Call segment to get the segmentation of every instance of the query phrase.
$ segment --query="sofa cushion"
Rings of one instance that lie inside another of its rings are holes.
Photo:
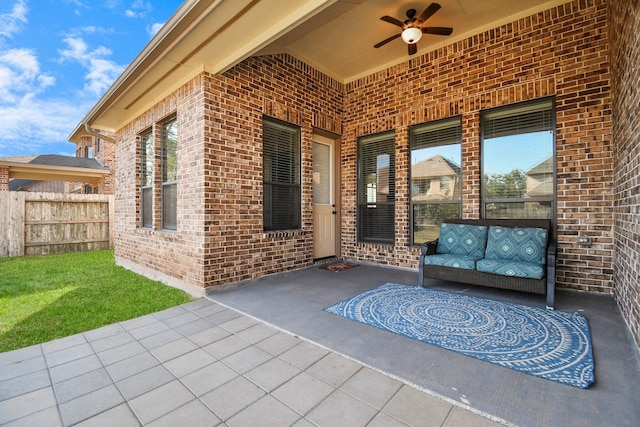
[[[482,259],[476,262],[478,272],[479,271],[502,275],[537,279],[541,279],[544,274],[544,265],[533,263],[506,260]]]
[[[478,259],[477,257],[461,255],[449,254],[435,254],[424,257],[424,265],[433,265],[451,267],[472,270],[476,270],[476,262]]]
[[[499,226],[490,226],[489,228],[486,252],[484,258],[496,260],[503,260],[530,263],[544,265],[546,260],[547,234],[547,230],[540,228],[515,228]]]
[[[478,259],[483,258],[487,241],[487,235],[488,227],[468,224],[462,224],[442,223],[440,226],[440,233],[436,253],[470,256]]]

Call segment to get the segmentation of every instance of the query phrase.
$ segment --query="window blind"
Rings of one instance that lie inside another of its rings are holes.
[[[283,230],[300,228],[301,207],[300,196],[300,131],[298,127],[277,122],[273,120],[264,118],[263,123],[263,173],[264,195],[264,230]]]
[[[152,211],[153,207],[153,188],[154,166],[154,158],[153,133],[150,131],[142,135],[141,140],[141,194],[141,210],[142,214],[141,223],[141,227],[152,227],[153,225]]]
[[[488,139],[512,135],[552,130],[554,121],[553,114],[553,105],[552,100],[549,99],[538,102],[531,103],[515,108],[498,109],[494,111],[488,111],[483,114],[483,135],[484,139]]]
[[[174,118],[164,123],[162,127],[162,229],[177,230],[177,132],[177,120]]]
[[[359,138],[358,145],[358,231],[359,240],[364,241],[388,243],[393,243],[395,230],[395,138],[393,132]]]
[[[442,120],[432,123],[428,123],[416,126],[411,128],[411,146],[412,150],[416,150],[433,146],[437,146],[455,144],[461,143],[461,120],[458,116],[450,119]]]

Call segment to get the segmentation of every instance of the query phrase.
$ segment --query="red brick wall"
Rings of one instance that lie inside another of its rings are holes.
[[[97,179],[89,183],[96,188],[99,194],[114,194],[115,188],[115,179],[113,174],[115,170],[115,144],[104,139],[101,139],[99,152],[97,149],[96,137],[92,136],[83,136],[76,143],[76,157],[85,157],[86,153],[86,147],[93,147],[93,156],[110,170],[112,173],[102,178]],[[90,182],[78,182],[76,183],[71,183],[69,191],[84,193],[85,189],[85,185]],[[114,137],[113,134],[108,133],[107,136]]]
[[[613,128],[615,160],[615,194],[616,206],[614,212],[615,224],[614,273],[615,291],[619,306],[636,340],[640,345],[640,89],[640,3],[636,0],[617,0],[608,2],[610,32],[611,36],[612,82],[614,96],[613,109],[615,119]]]
[[[178,286],[192,289],[234,282],[301,267],[312,263],[312,211],[302,210],[302,229],[288,232],[264,232],[262,224],[262,122],[263,114],[300,126],[302,131],[302,205],[312,205],[312,132],[319,128],[337,134],[341,133],[341,119],[343,86],[287,55],[267,58],[249,59],[221,76],[203,74],[118,132],[117,143],[115,251],[119,263]],[[178,231],[174,232],[160,231],[160,197],[155,200],[155,230],[140,229],[139,181],[140,159],[139,134],[155,125],[159,131],[159,124],[164,117],[176,113],[178,120]]]
[[[50,193],[67,193],[67,183],[62,181],[38,181],[22,189],[21,191],[39,192]]]
[[[203,152],[204,114],[203,76],[198,76],[148,111],[117,132],[116,157],[116,174],[114,248],[117,263],[171,285],[183,288],[197,294],[204,288],[204,262],[203,251],[205,239],[204,226],[205,222],[203,209],[205,173],[205,160]],[[162,122],[175,114],[177,118],[178,130],[178,184],[177,231],[166,231],[161,229],[160,204],[160,174],[157,166],[155,178],[154,229],[141,229],[140,194],[140,134],[150,128],[154,129],[157,141],[156,154],[158,160],[160,152],[159,146]]]
[[[101,138],[100,143],[100,149],[98,152],[96,145],[95,138],[93,138],[95,158],[108,168],[112,173],[99,180],[98,184],[99,194],[114,194],[115,188],[115,180],[113,174],[115,170],[115,143],[106,140]],[[113,137],[116,135],[108,135]]]
[[[491,30],[351,83],[347,85],[343,147],[343,254],[351,258],[413,268],[417,266],[418,249],[409,245],[408,126],[460,114],[463,122],[462,148],[463,190],[463,217],[474,218],[480,216],[480,110],[555,94],[557,106],[557,142],[558,258],[557,281],[559,286],[599,292],[611,293],[613,286],[613,183],[612,126],[606,4],[604,0],[572,2]],[[396,245],[370,245],[356,242],[356,141],[359,136],[386,130],[396,130]],[[577,235],[589,237],[594,241],[591,247],[577,246]]]
[[[305,266],[312,262],[312,146],[311,135],[316,128],[341,136],[341,250],[344,257],[416,269],[419,249],[409,245],[408,126],[460,114],[463,121],[463,209],[465,218],[480,216],[480,156],[479,117],[482,109],[554,95],[557,102],[558,286],[608,293],[613,291],[613,177],[611,91],[605,0],[575,1],[486,32],[343,86],[289,55],[250,58],[222,75],[202,74],[117,132],[115,255],[120,262],[138,266],[149,275],[195,288],[224,284]],[[302,133],[302,229],[293,232],[265,233],[262,229],[262,114],[301,126]],[[356,137],[386,130],[396,131],[396,240],[394,245],[361,244],[356,241]],[[139,135],[173,113],[178,117],[178,231],[160,231],[158,207],[154,230],[140,230],[140,160]],[[592,247],[577,246],[577,235],[593,238]]]
[[[206,75],[205,157],[207,161],[207,175],[205,200],[206,226],[205,257],[206,261],[205,282],[207,286],[233,282],[302,267],[311,263],[313,258],[312,213],[308,208],[302,211],[302,228],[296,231],[276,232],[264,232],[262,220],[262,125],[263,115],[277,118],[301,127],[302,207],[312,206],[312,135],[315,129],[322,129],[337,134],[341,134],[341,115],[343,99],[343,86],[291,57],[285,55],[248,59],[221,76]]]
[[[9,191],[9,168],[7,167],[0,167],[0,191]]]

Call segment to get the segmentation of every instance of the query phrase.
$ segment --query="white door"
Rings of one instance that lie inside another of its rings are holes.
[[[313,193],[314,259],[324,258],[336,255],[336,210],[334,190],[334,175],[333,158],[334,142],[330,139],[314,135],[313,152]]]

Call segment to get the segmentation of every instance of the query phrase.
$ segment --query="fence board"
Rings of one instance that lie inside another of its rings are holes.
[[[10,197],[10,193],[6,191],[0,191],[0,230],[4,231],[0,235],[0,257],[9,257],[9,234],[8,232],[9,228],[10,208],[9,210]]]
[[[113,247],[113,195],[93,195],[17,192],[0,192],[0,257],[59,253],[106,249]]]

